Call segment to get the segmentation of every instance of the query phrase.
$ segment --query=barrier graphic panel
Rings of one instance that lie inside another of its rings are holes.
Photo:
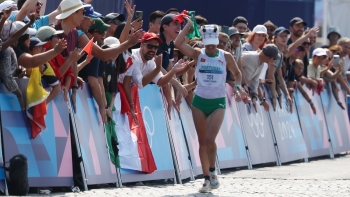
[[[219,132],[216,139],[217,149],[217,153],[219,164],[221,169],[234,167],[247,166],[248,163],[244,140],[240,121],[235,99],[232,95],[232,87],[226,84],[226,105],[225,116]]]
[[[298,88],[296,90],[294,96],[295,98],[295,102],[304,138],[308,151],[309,157],[314,157],[326,155],[330,155],[329,148],[329,144],[328,140],[329,138],[324,115],[320,96],[316,92],[313,96],[311,89],[310,91],[304,84],[303,88],[312,100],[313,103],[316,109],[316,114],[314,114],[309,104],[302,95]]]
[[[269,120],[268,113],[264,110],[263,106],[257,105],[257,110],[256,112],[252,104],[247,104],[247,105],[241,102],[236,105],[239,110],[241,115],[241,119],[246,138],[252,164],[258,164],[272,162],[276,162],[277,160],[276,152],[274,146],[273,138]]]
[[[88,185],[97,184],[108,183],[112,183],[117,182],[117,178],[116,169],[114,165],[110,162],[108,149],[104,131],[104,126],[101,119],[97,104],[91,94],[90,89],[87,84],[82,90],[78,90],[76,96],[76,107],[77,111],[74,115],[80,146],[87,182]]]
[[[198,139],[192,115],[191,108],[187,102],[183,97],[180,107],[180,112],[181,120],[183,125],[185,136],[186,137],[189,148],[189,152],[191,157],[191,161],[194,175],[199,175],[203,173],[199,155],[199,146]]]
[[[45,120],[47,128],[33,140],[31,137],[31,124],[27,116],[25,111],[21,111],[19,104],[15,95],[9,92],[1,83],[0,88],[0,102],[1,108],[2,130],[4,141],[4,154],[5,162],[7,162],[15,155],[20,153],[26,156],[28,160],[28,174],[30,187],[48,187],[69,186],[73,186],[72,152],[71,154],[71,142],[68,111],[67,103],[64,102],[62,92],[48,105],[47,113]],[[26,87],[28,83],[28,79],[16,79],[25,100]],[[0,176],[1,181],[2,176]]]
[[[139,89],[140,104],[142,111],[143,118],[146,129],[149,144],[156,164],[157,170],[150,174],[148,174],[138,171],[123,168],[123,162],[121,157],[121,166],[120,173],[121,171],[122,182],[132,182],[150,180],[154,180],[170,178],[175,178],[175,174],[171,152],[165,119],[165,116],[159,87],[155,85],[148,85],[142,89]],[[117,126],[116,130],[119,140],[125,139],[121,135],[131,135],[131,130],[127,131],[127,126],[128,124],[126,115],[120,115],[120,97],[117,96],[115,107],[117,109],[115,113],[119,113],[118,117],[116,117]],[[120,152],[127,147],[121,147],[128,143],[122,142],[119,146]],[[132,147],[128,148],[130,155],[135,155]],[[123,134],[118,128],[123,126]]]
[[[277,102],[276,106],[276,111],[273,110],[272,105],[270,91],[266,91],[267,89],[266,87],[265,89],[266,97],[270,106],[269,112],[271,117],[271,120],[276,139],[281,161],[283,163],[300,159],[308,158],[308,154],[307,149],[302,133],[299,122],[298,116],[296,112],[296,108],[293,104],[293,113],[290,113],[287,106],[286,98],[283,92],[282,93],[283,97],[282,102],[282,110]]]
[[[186,145],[186,143],[184,135],[180,118],[178,112],[173,108],[172,107],[171,116],[171,120],[168,119],[170,131],[172,138],[176,155],[176,157],[180,172],[181,176],[181,179],[185,179],[190,177],[191,176],[190,167],[189,154]]]
[[[350,150],[350,128],[349,121],[346,110],[342,110],[338,105],[335,99],[331,90],[331,86],[328,82],[325,89],[321,94],[321,98],[327,124],[330,136],[332,142],[333,150],[334,154]],[[345,98],[345,97],[342,91],[339,91],[339,98]],[[346,106],[344,99],[340,99],[344,106]],[[342,89],[338,85],[339,90]]]

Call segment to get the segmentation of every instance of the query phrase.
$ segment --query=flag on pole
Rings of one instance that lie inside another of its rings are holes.
[[[92,38],[84,48],[83,51],[87,53],[88,57],[88,61],[90,61],[92,58],[92,54],[93,40],[95,38]]]

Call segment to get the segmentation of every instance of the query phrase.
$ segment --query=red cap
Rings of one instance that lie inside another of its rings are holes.
[[[161,39],[154,33],[152,33],[146,32],[142,37],[141,41],[142,43],[149,40],[155,39],[160,43],[164,42],[161,40],[163,39]]]

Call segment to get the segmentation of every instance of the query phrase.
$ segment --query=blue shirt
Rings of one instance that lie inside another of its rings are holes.
[[[45,26],[49,26],[50,24],[49,16],[47,15],[43,16],[42,16],[33,23],[30,27],[35,29],[37,30],[41,27]],[[16,21],[16,17],[17,13],[13,14],[9,17],[10,22],[11,21],[12,22]],[[29,22],[27,17],[22,21],[25,23]]]
[[[174,58],[173,52],[174,50],[174,43],[172,40],[169,45],[166,42],[165,35],[164,37],[163,33],[160,33],[159,37],[161,38],[163,42],[159,45],[159,48],[157,52],[157,55],[162,54],[162,66],[166,71],[171,60],[172,62]]]
[[[78,34],[78,38],[80,38],[81,35],[86,34],[86,33],[81,30],[77,30]]]

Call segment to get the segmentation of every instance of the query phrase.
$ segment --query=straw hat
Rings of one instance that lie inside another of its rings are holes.
[[[80,0],[64,0],[60,3],[61,11],[62,9],[62,13],[56,16],[56,19],[61,20],[66,18],[75,12],[83,8],[91,6],[92,5],[87,4],[85,5],[84,6]]]

